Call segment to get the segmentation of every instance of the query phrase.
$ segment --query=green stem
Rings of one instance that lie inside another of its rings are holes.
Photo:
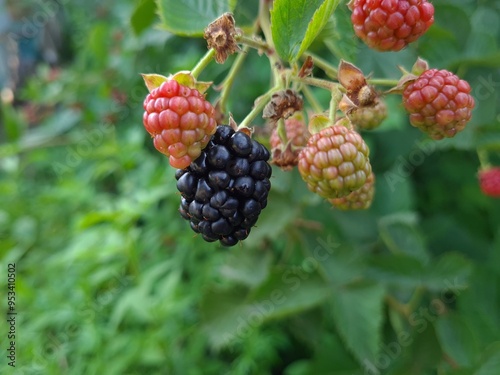
[[[304,85],[301,89],[301,90],[306,98],[306,99],[313,109],[315,113],[319,113],[323,112],[323,109],[318,101],[309,87]]]
[[[237,36],[236,37],[237,42],[253,48],[258,50],[262,50],[267,54],[272,53],[272,49],[269,45],[269,44],[262,40],[254,38],[241,34]]]
[[[268,2],[265,0],[260,0],[259,8],[258,21],[262,32],[265,38],[265,42],[267,46],[267,51],[266,53],[269,60],[274,80],[274,84],[282,83],[280,69],[283,65],[276,53],[276,51],[273,42],[271,29],[270,16],[270,12]]]
[[[294,81],[300,82],[305,84],[322,88],[327,90],[331,92],[339,87],[339,84],[334,82],[322,79],[320,79],[312,77],[303,77],[301,78],[296,76],[292,76],[291,79]]]
[[[271,97],[274,93],[280,89],[279,87],[274,87],[268,91],[257,99],[253,108],[239,125],[238,128],[248,127],[252,122],[268,103],[270,101]]]
[[[283,118],[280,118],[277,123],[277,132],[280,138],[282,145],[287,145],[288,141],[287,135],[286,132],[285,122]]]
[[[196,65],[191,71],[191,75],[196,79],[208,65],[212,60],[214,56],[216,51],[212,48],[207,51],[207,52],[200,60]]]
[[[486,151],[478,149],[477,152],[478,158],[480,163],[481,169],[488,169],[490,166],[488,155]]]
[[[338,105],[342,97],[342,95],[339,89],[338,85],[332,89],[329,110],[329,119],[333,124],[336,120],[336,115],[338,107]]]
[[[421,300],[425,292],[425,288],[420,286],[421,287],[417,287],[409,301],[406,305],[408,312],[410,313],[414,311],[420,303]]]
[[[398,300],[391,295],[386,295],[385,300],[389,307],[394,310],[398,312],[406,318],[408,318],[410,314],[407,308],[407,306],[398,301]]]
[[[303,56],[305,56],[309,55],[313,59],[314,65],[318,67],[324,71],[329,77],[336,79],[339,71],[324,59],[308,51],[306,52],[305,52]]]
[[[372,85],[387,86],[397,86],[399,81],[398,80],[388,79],[370,79],[369,78],[368,83]]]
[[[271,26],[269,16],[269,8],[267,4],[266,5],[266,0],[260,0],[258,18],[260,26],[265,38],[268,43],[272,43],[272,39]]]
[[[249,48],[248,46],[244,46],[242,51],[238,54],[231,67],[230,70],[224,80],[221,84],[223,88],[221,93],[219,105],[220,105],[220,109],[222,113],[226,113],[226,106],[229,95],[235,79],[242,66],[245,59],[248,54]]]

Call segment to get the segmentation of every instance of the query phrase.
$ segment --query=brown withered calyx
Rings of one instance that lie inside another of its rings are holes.
[[[269,119],[270,121],[275,122],[281,118],[286,119],[288,118],[296,112],[301,110],[303,106],[303,100],[302,96],[295,91],[290,89],[282,90],[272,95],[271,100],[266,106],[263,111],[263,118]]]
[[[338,72],[338,79],[340,83],[346,90],[346,95],[349,101],[356,107],[365,107],[374,105],[378,96],[373,87],[368,84],[362,71],[352,64],[342,60],[339,65]],[[344,98],[343,100],[348,100]]]
[[[215,57],[216,63],[223,64],[229,55],[239,51],[239,49],[235,38],[238,34],[233,16],[231,13],[225,13],[207,26],[204,32],[204,37],[207,41],[208,49],[213,48],[216,52]]]

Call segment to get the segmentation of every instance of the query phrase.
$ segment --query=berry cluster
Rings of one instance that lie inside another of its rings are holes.
[[[143,105],[145,111],[143,117],[144,126],[154,140],[154,145],[157,150],[169,157],[170,164],[175,168],[185,168],[200,155],[201,151],[207,144],[211,135],[216,131],[215,111],[211,104],[207,101],[199,91],[180,84],[175,79],[168,79],[148,94]]]
[[[410,123],[436,140],[455,136],[470,121],[475,103],[468,83],[449,71],[429,68],[428,63],[419,58],[409,72],[403,69],[403,75],[399,81],[368,77],[354,64],[341,60],[337,69],[319,57],[307,56],[300,70],[294,65],[286,66],[286,58],[272,69],[273,81],[278,84],[255,100],[255,106],[238,126],[229,115],[229,125],[216,125],[225,118],[228,93],[238,69],[231,69],[220,87],[222,91],[217,102],[217,111],[203,95],[212,83],[197,81],[197,77],[212,58],[222,64],[230,54],[238,52],[240,43],[256,48],[274,61],[270,54],[277,51],[272,41],[251,39],[236,27],[232,14],[226,13],[206,27],[204,35],[210,50],[191,71],[179,72],[169,78],[153,74],[143,76],[150,92],[144,101],[143,125],[154,139],[155,148],[169,157],[170,165],[176,168],[177,187],[182,196],[179,209],[181,216],[190,222],[191,229],[208,242],[220,241],[222,245],[233,246],[247,237],[267,204],[272,170],[269,164],[270,152],[261,144],[247,135],[248,126],[260,112],[272,128],[269,139],[273,164],[286,171],[296,167],[310,190],[325,199],[335,208],[343,210],[368,209],[374,197],[375,177],[369,160],[369,148],[358,131],[376,129],[389,114],[384,95],[401,94],[404,107],[409,114]],[[348,4],[355,33],[371,48],[381,51],[398,51],[423,35],[434,22],[434,6],[426,0],[351,0]],[[500,196],[500,168],[479,172],[482,192],[491,196]],[[332,96],[327,112],[309,86],[327,89]],[[336,82],[313,76],[315,64],[330,77],[335,77]],[[374,85],[394,86],[388,90],[380,92]]]
[[[231,246],[246,238],[257,221],[260,213],[267,206],[267,199],[271,184],[269,180],[272,170],[267,161],[270,156],[269,152],[264,146],[241,131],[235,132],[230,126],[220,125],[206,147],[195,161],[187,169],[178,169],[176,173],[177,187],[182,196],[179,211],[182,217],[190,222],[191,230],[201,234],[204,240],[211,242],[219,240],[222,245]]]

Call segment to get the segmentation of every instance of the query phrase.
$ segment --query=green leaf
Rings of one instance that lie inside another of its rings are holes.
[[[310,308],[324,301],[331,292],[329,286],[315,273],[309,273],[301,269],[277,268],[272,271],[270,276],[259,288],[249,295],[244,288],[238,287],[226,290],[213,290],[206,293],[203,299],[201,311],[204,316],[204,330],[207,334],[213,346],[217,348],[223,347],[236,340],[242,339],[265,321],[300,312]]]
[[[152,25],[156,17],[156,7],[155,0],[141,0],[136,6],[131,17],[131,25],[133,30],[136,35],[138,35],[147,28]]]
[[[373,257],[370,263],[371,267],[367,270],[366,275],[371,278],[380,282],[404,288],[412,288],[423,286],[434,291],[438,291],[449,290],[458,294],[467,287],[466,279],[470,271],[470,264],[463,256],[451,253],[447,253],[437,260],[425,268],[423,263],[417,259],[407,254],[394,254],[385,256],[381,255]]]
[[[356,285],[346,288],[338,288],[332,295],[332,314],[338,331],[348,347],[359,361],[363,363],[367,360],[374,361],[377,355],[380,342],[381,342],[381,328],[383,316],[383,300],[385,292],[384,288],[380,285],[374,284],[366,284],[362,285]]]
[[[259,3],[258,1],[238,0],[235,7],[231,7],[234,9],[234,17],[237,27],[244,29],[252,26],[256,19],[258,15]]]
[[[244,241],[243,246],[253,247],[258,245],[265,239],[275,239],[282,236],[285,227],[291,223],[297,216],[299,212],[299,206],[290,207],[289,195],[278,194],[272,189],[268,198],[268,207],[262,212],[256,225],[252,230],[251,235]]]
[[[412,213],[398,213],[396,214],[388,215],[381,218],[379,221],[380,236],[388,248],[395,253],[404,253],[412,256],[424,262],[428,261],[429,257],[421,234],[418,228],[416,215]]]
[[[497,342],[487,349],[485,353],[481,362],[482,363],[480,367],[473,375],[494,375],[498,374],[498,370],[500,367],[500,343]]]
[[[261,312],[268,319],[276,318],[300,312],[316,305],[321,302],[331,293],[331,289],[321,277],[316,273],[309,273],[302,267],[297,268],[277,268],[272,271],[270,276],[256,291],[252,293],[249,303],[253,305],[253,309]]]
[[[437,320],[435,324],[437,336],[443,349],[456,363],[462,367],[468,367],[473,365],[479,355],[479,347],[476,336],[469,326],[467,320],[456,314],[451,314]]]
[[[234,1],[228,0],[185,0],[181,1],[175,0],[157,0],[157,5],[162,22],[161,26],[167,30],[177,35],[188,36],[202,36],[205,28],[213,21],[224,13],[233,11]]]
[[[326,24],[331,15],[339,3],[339,0],[275,0],[273,6],[271,13],[271,25],[273,41],[277,51],[281,58],[287,61],[296,61],[304,52],[314,40]]]
[[[271,252],[264,252],[252,249],[243,253],[233,253],[229,255],[226,263],[220,267],[220,271],[221,275],[226,278],[250,287],[254,287],[258,285],[266,279],[269,273],[269,270],[273,257]]]

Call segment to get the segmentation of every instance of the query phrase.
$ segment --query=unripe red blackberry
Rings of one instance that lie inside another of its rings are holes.
[[[177,186],[182,196],[179,212],[184,219],[189,220],[192,230],[201,234],[204,240],[211,242],[219,240],[222,245],[231,246],[246,238],[257,221],[260,213],[267,206],[267,198],[271,185],[269,179],[273,170],[267,162],[270,155],[268,150],[261,144],[244,133],[239,131],[235,132],[230,126],[220,125],[207,146],[196,160],[187,168],[176,172]]]
[[[409,83],[404,90],[403,95],[403,104],[405,108],[410,114],[410,123],[421,130],[426,133],[432,138],[438,140],[447,137],[453,137],[459,132],[463,130],[471,118],[475,103],[473,98],[470,94],[471,90],[470,86],[465,80],[461,80],[458,76],[446,70],[431,69],[424,72],[415,80]]]
[[[325,128],[319,132],[312,135],[306,146],[299,155],[298,169],[309,189],[322,197],[327,199],[343,197],[363,186],[371,172],[371,166],[369,160],[369,150],[362,138],[357,132],[342,125],[334,125]],[[340,119],[339,121],[345,122],[345,119]]]
[[[157,150],[169,157],[169,162],[173,167],[182,169],[188,167],[190,163],[200,155],[202,149],[206,146],[216,129],[215,110],[199,91],[180,84],[171,77],[149,93],[144,101],[143,107],[145,111],[143,117],[144,126],[153,139],[154,145]]]
[[[381,51],[398,51],[424,34],[434,21],[434,6],[426,0],[351,0],[348,5],[352,11],[351,20],[353,24],[356,35],[360,38],[371,48]]]
[[[374,192],[374,186],[375,178],[373,173],[371,173],[366,180],[364,185],[360,188],[351,192],[351,193],[344,197],[331,199],[328,200],[332,205],[335,208],[342,210],[356,210],[367,209],[370,207],[373,200]]]
[[[298,147],[304,147],[309,139],[310,135],[304,123],[304,121],[295,117],[292,117],[285,120],[285,130],[287,139],[293,146]],[[278,134],[276,126],[271,133],[270,141],[271,149],[273,149],[284,146]]]
[[[500,198],[500,167],[496,167],[492,168],[481,170],[478,174],[479,181],[481,190],[484,194],[491,197]]]
[[[310,136],[303,119],[303,115],[293,115],[295,116],[285,120],[285,130],[287,143],[283,144],[276,127],[273,130],[270,137],[270,141],[272,157],[272,163],[284,170],[289,170],[298,164],[298,156],[301,150],[306,144]]]

